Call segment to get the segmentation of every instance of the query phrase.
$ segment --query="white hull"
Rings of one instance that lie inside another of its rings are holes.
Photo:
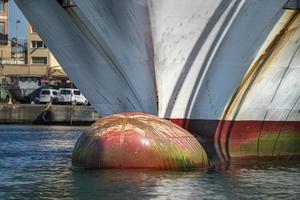
[[[300,49],[300,11],[287,11],[282,9],[287,0],[139,0],[74,0],[76,7],[63,8],[56,0],[14,0],[38,32],[66,72],[102,116],[123,112],[145,112],[169,119],[193,133],[204,147],[211,161],[229,161],[250,158],[258,159],[266,157],[274,159],[300,159]]]
[[[56,1],[42,0],[15,0],[28,19],[35,27],[54,55],[70,77],[102,116],[123,112],[145,112],[167,118],[186,119],[221,120],[274,120],[283,121],[288,120],[299,121],[300,67],[299,41],[300,41],[299,17],[289,26],[295,11],[286,12],[282,8],[287,0],[254,0],[250,1],[236,0],[211,1],[203,0],[86,0],[75,0],[76,7],[64,9]],[[265,63],[256,74],[249,75],[264,52],[268,52],[261,61]],[[279,38],[276,37],[284,27],[288,31]],[[267,49],[275,39],[279,40],[272,49]],[[251,75],[251,84],[244,79]]]

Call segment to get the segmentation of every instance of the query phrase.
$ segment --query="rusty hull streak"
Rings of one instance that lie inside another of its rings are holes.
[[[269,58],[271,54],[282,38],[282,36],[287,32],[285,31],[289,30],[290,25],[294,22],[300,13],[300,11],[295,11],[294,13],[283,28],[275,37],[272,41],[267,47],[262,54],[261,54],[250,68],[250,69],[243,80],[235,93],[228,104],[222,115],[221,119],[225,120],[227,116],[228,117],[232,116],[232,120],[236,114],[237,108],[242,103],[241,100],[244,95],[245,97],[245,92],[250,89],[251,85],[258,74],[258,73],[268,70],[265,68],[263,68],[264,65]]]
[[[252,65],[237,90],[232,97],[221,117],[220,123],[217,126],[215,138],[216,145],[220,155],[225,163],[227,163],[230,161],[229,144],[229,138],[231,133],[231,129],[233,125],[233,122],[237,116],[237,115],[244,100],[252,86],[257,77],[267,69],[263,68],[265,64],[271,55],[274,50],[290,27],[300,14],[300,11],[294,11],[290,18],[284,26],[274,38],[266,48],[263,52]],[[227,119],[231,118],[231,123],[226,134],[226,141],[221,141],[221,136],[224,127],[224,123]]]

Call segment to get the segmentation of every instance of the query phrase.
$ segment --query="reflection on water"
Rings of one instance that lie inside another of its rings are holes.
[[[277,198],[300,199],[300,165],[290,163],[285,166],[281,165],[277,166],[266,164],[249,168],[234,167],[224,170],[214,170],[187,172],[164,172],[125,170],[87,171],[73,171],[70,167],[72,148],[84,127],[41,127],[19,126],[0,126],[0,199],[123,199],[236,199],[256,199]]]

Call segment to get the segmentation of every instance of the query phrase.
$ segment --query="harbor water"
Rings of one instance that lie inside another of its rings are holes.
[[[72,150],[76,141],[81,133],[86,127],[40,126],[16,126],[0,125],[0,199],[284,199],[300,199],[300,164],[294,163],[275,164],[267,163],[247,167],[243,166],[232,166],[226,169],[210,169],[202,171],[182,172],[149,171],[141,170],[73,170],[71,164]]]

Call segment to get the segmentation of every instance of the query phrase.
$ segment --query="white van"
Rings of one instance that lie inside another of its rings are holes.
[[[50,103],[48,102],[57,103],[58,101],[58,90],[52,89],[43,89],[40,91],[39,98],[39,102],[42,103]]]
[[[87,105],[88,103],[87,99],[86,99],[78,89],[64,88],[60,88],[59,90],[59,94],[58,101],[63,104],[70,104],[75,103],[73,104]]]

